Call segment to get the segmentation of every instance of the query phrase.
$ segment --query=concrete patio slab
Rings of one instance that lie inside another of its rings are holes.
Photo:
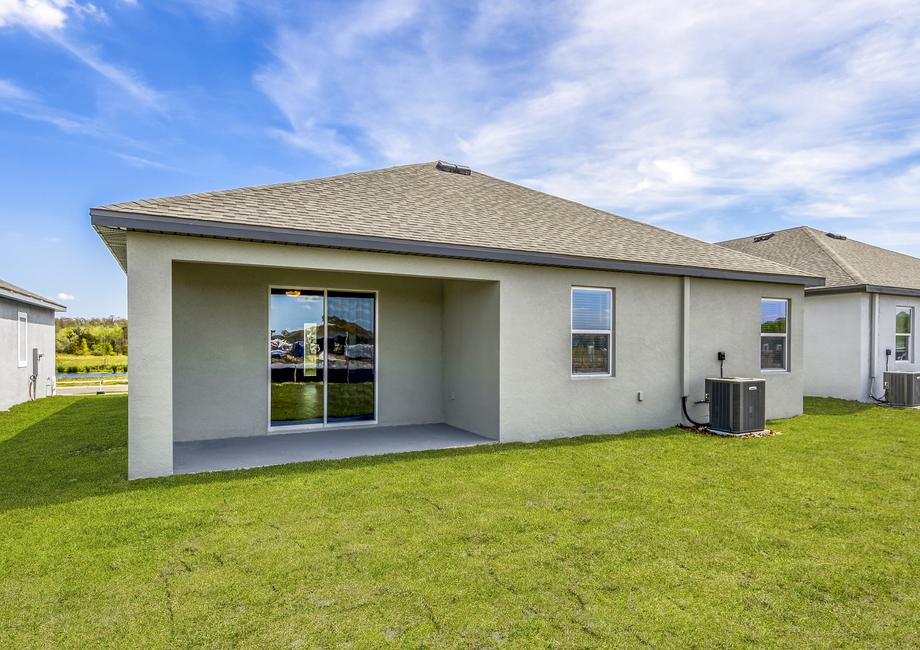
[[[327,429],[298,433],[266,435],[240,438],[228,438],[174,443],[173,467],[175,474],[184,474],[260,467],[306,461],[327,460],[405,452],[464,447],[497,443],[497,441],[444,424]]]

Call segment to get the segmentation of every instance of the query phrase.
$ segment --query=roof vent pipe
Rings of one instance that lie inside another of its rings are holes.
[[[438,161],[436,167],[438,170],[446,172],[469,176],[471,175],[471,167],[443,161]]]

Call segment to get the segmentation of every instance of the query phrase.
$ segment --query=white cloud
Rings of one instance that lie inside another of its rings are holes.
[[[9,26],[18,26],[41,31],[50,31],[62,29],[71,14],[101,18],[105,16],[104,12],[93,3],[82,3],[75,0],[0,0],[0,27]]]
[[[122,90],[144,107],[162,107],[163,96],[140,80],[137,75],[122,67],[106,61],[92,48],[80,43],[67,34],[67,24],[73,18],[94,20],[98,22],[107,22],[108,18],[104,11],[92,3],[69,0],[0,0],[0,27],[19,27],[44,37],[59,46],[76,59]]]
[[[143,106],[154,108],[162,107],[164,98],[161,94],[140,80],[135,74],[128,70],[110,63],[101,58],[94,50],[86,46],[79,45],[64,37],[55,34],[51,39],[78,60],[96,72],[129,95]]]
[[[349,13],[299,29],[287,22],[271,46],[276,60],[257,75],[256,82],[289,121],[284,139],[345,167],[449,158],[565,196],[703,236],[745,235],[755,211],[777,227],[813,220],[866,220],[883,213],[902,233],[920,227],[917,173],[910,162],[920,157],[920,4],[904,0],[822,2],[786,0],[763,4],[685,3],[669,0],[635,3],[597,0],[553,6],[549,17],[522,3],[480,3],[471,20],[459,19],[450,6],[394,2],[362,6]],[[528,47],[514,49],[523,37]]]
[[[71,301],[75,300],[75,296],[71,294],[62,292],[57,294],[57,298],[60,300],[65,301]]]
[[[113,152],[114,155],[134,167],[142,169],[152,169],[179,172],[183,172],[184,170],[163,163],[139,156],[118,152]]]
[[[97,120],[55,109],[49,106],[39,97],[15,83],[7,80],[0,79],[0,111],[10,113],[26,119],[52,125],[65,133],[87,135],[117,140],[125,144],[130,144],[130,140],[112,134]]]
[[[91,120],[77,116],[70,115],[50,109],[35,95],[12,81],[0,79],[0,110],[28,119],[53,125],[63,131],[70,133],[98,134],[100,130],[98,124]]]
[[[43,30],[60,29],[65,24],[67,17],[65,10],[66,3],[58,2],[51,0],[0,0],[0,27],[11,26],[22,26],[28,28]]]
[[[181,4],[185,5],[209,19],[214,20],[233,18],[237,16],[240,4],[240,0],[181,0]]]
[[[365,66],[364,58],[369,44],[396,31],[414,16],[417,3],[412,0],[386,0],[381,2],[366,3],[307,33],[287,28],[280,29],[274,49],[278,63],[262,71],[256,77],[257,84],[272,100],[288,120],[291,129],[273,132],[290,144],[310,151],[320,156],[333,158],[343,165],[356,164],[360,159],[355,147],[341,131],[347,130],[349,118],[347,114],[338,116],[332,103],[353,91],[338,86],[331,89],[328,77],[329,71],[320,62],[332,63],[339,60],[339,69]],[[349,75],[355,91],[364,86],[360,75]],[[374,98],[368,94],[366,101],[373,102]]]
[[[32,99],[32,94],[17,84],[8,80],[0,79],[0,100],[26,101]]]

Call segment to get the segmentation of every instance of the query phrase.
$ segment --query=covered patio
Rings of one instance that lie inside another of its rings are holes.
[[[361,456],[373,456],[395,453],[466,447],[496,443],[497,441],[445,424],[428,424],[381,427],[367,427],[343,429],[329,429],[281,435],[228,438],[174,443],[173,460],[175,474],[183,474],[251,468],[299,462],[340,459]]]
[[[171,428],[156,432],[160,439],[170,434],[167,460],[169,473],[184,474],[487,444],[498,440],[498,283],[438,277],[176,261],[171,264]]]

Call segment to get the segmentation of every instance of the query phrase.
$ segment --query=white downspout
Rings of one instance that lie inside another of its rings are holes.
[[[682,306],[681,329],[681,373],[682,383],[681,387],[682,393],[681,395],[682,399],[689,398],[690,392],[690,333],[690,278],[685,275],[682,279]]]
[[[877,343],[878,321],[878,293],[870,293],[869,336],[869,397],[873,398],[875,394],[875,390],[878,346]]]

